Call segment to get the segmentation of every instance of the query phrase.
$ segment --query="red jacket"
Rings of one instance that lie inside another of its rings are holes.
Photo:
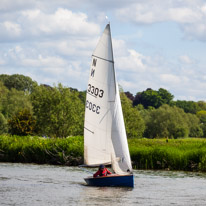
[[[93,175],[93,177],[102,176],[107,176],[107,174],[113,174],[106,168],[105,167],[103,171],[99,170]]]

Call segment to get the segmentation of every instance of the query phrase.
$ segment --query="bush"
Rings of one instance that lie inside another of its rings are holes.
[[[28,136],[12,136],[0,135],[0,161],[5,162],[15,162],[30,163],[47,164],[51,164],[66,165],[75,166],[83,163],[83,137],[79,136],[75,137],[63,138],[44,138]]]
[[[16,114],[18,115],[13,116],[13,118],[8,121],[9,129],[9,130],[12,135],[19,135],[23,136],[30,135],[34,133],[35,127],[36,122],[29,110],[25,109]]]
[[[0,115],[0,134],[6,133],[7,131],[7,122],[3,114],[1,112]]]

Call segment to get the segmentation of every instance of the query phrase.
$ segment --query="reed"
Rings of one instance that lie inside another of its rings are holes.
[[[169,139],[168,143],[165,139],[128,139],[129,146],[133,167],[136,169],[159,169],[174,170],[197,171],[206,171],[206,139],[196,138],[188,138],[184,139]],[[83,163],[83,137],[81,136],[63,138],[44,138],[28,136],[25,137],[15,136],[0,135],[0,162],[17,162],[28,163],[49,164],[53,164],[75,166]]]
[[[206,140],[198,138],[190,138],[186,139],[172,139],[167,142],[165,139],[129,139],[129,145],[131,157],[133,163],[133,167],[137,169],[160,169],[175,170],[198,171],[206,171]]]
[[[79,136],[75,137],[71,137],[62,139],[59,138],[53,139],[28,136],[27,137],[0,135],[0,162],[16,162],[29,163],[48,164],[71,165],[78,165],[83,162],[83,137]]]

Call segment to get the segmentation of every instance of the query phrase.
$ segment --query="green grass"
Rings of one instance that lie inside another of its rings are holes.
[[[198,171],[206,171],[206,139],[194,138],[189,138],[185,139],[171,139],[167,143],[165,139],[129,139],[129,145],[131,157],[133,163],[133,167],[137,169],[162,169],[175,170]]]
[[[165,139],[130,139],[128,141],[133,168],[138,169],[161,169],[174,170],[197,171],[206,171],[206,139],[196,138],[188,138],[184,139],[170,139],[167,143]],[[25,137],[14,136],[0,135],[0,162],[20,162],[27,163],[50,164],[54,164],[75,166],[83,163],[83,136],[70,137],[62,139],[60,138],[53,139],[27,136]]]
[[[19,162],[28,163],[49,164],[72,165],[77,165],[83,162],[83,137],[78,136],[76,137],[71,137],[62,139],[58,138],[54,139],[48,139],[28,136],[24,137],[14,136],[0,135],[0,162]]]

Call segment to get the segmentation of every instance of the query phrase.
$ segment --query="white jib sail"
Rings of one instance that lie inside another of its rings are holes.
[[[110,29],[110,25],[108,23],[102,35],[92,56],[92,62],[90,70],[90,74],[87,91],[85,111],[84,136],[84,161],[86,165],[112,164],[115,172],[119,174],[123,172],[131,171],[132,170],[126,135],[120,100],[119,93],[116,83],[114,67],[112,44]]]

